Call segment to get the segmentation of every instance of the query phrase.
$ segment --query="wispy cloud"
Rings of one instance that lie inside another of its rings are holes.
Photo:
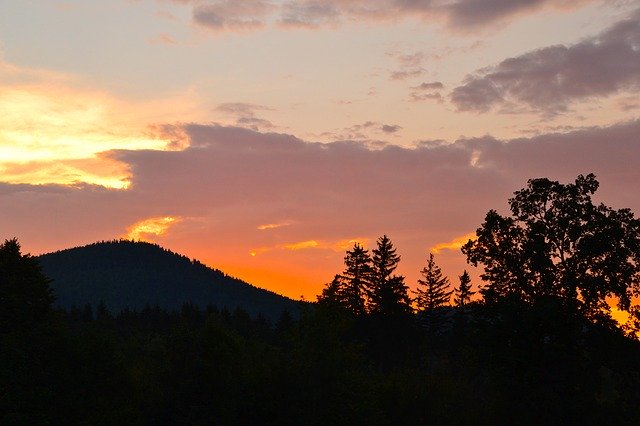
[[[472,241],[476,237],[475,233],[469,233],[462,236],[454,238],[451,241],[439,243],[433,246],[431,250],[434,254],[438,254],[444,250],[458,250],[471,239]]]
[[[284,222],[274,223],[260,225],[256,228],[259,230],[270,230],[288,226],[292,223],[288,221]]]

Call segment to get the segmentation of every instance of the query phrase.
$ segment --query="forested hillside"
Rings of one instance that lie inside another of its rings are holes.
[[[119,313],[122,309],[141,310],[146,306],[158,306],[166,310],[179,310],[185,302],[204,308],[210,305],[231,310],[240,307],[254,316],[259,313],[276,320],[284,309],[297,316],[299,307],[297,302],[269,291],[255,287],[245,282],[208,267],[199,262],[149,243],[121,240],[102,242],[43,255],[38,258],[45,274],[52,279],[51,285],[56,296],[56,306],[67,309],[74,307],[83,308],[87,303],[95,307],[103,303],[113,313]]]

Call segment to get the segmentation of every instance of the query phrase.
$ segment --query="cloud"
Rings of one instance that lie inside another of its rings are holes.
[[[262,230],[270,230],[280,228],[285,226],[289,226],[292,222],[287,221],[286,222],[274,223],[260,225],[255,229]]]
[[[385,147],[386,143],[377,139],[381,136],[386,136],[398,133],[403,127],[397,124],[385,124],[375,121],[367,121],[361,124],[357,124],[332,132],[326,132],[319,135],[325,138],[332,138],[333,140],[350,141],[360,141],[367,144],[370,149],[379,149]]]
[[[218,0],[210,3],[198,2],[195,5],[193,11],[193,18],[196,23],[215,31],[230,30],[255,30],[265,25],[265,20],[274,9],[275,6],[269,2],[261,0],[245,0],[241,1],[233,0]]]
[[[299,250],[318,247],[321,244],[314,240],[306,240],[308,241],[303,241],[284,245],[283,248],[287,249],[288,250]]]
[[[355,239],[371,242],[384,233],[390,236],[402,257],[401,272],[413,286],[428,247],[451,242],[479,226],[489,208],[506,212],[508,198],[530,178],[542,176],[565,182],[572,181],[578,174],[595,172],[601,184],[597,200],[617,208],[628,207],[640,213],[637,189],[640,171],[632,159],[640,157],[640,120],[602,128],[596,127],[504,141],[489,137],[461,139],[453,143],[436,142],[424,143],[411,148],[388,145],[371,149],[367,144],[355,142],[311,143],[287,134],[258,132],[243,128],[214,125],[188,124],[180,126],[189,139],[188,148],[172,151],[144,150],[120,150],[109,152],[110,158],[129,167],[132,185],[125,191],[87,185],[74,187],[0,184],[0,235],[20,237],[27,251],[51,250],[123,235],[134,224],[151,218],[178,217],[199,218],[171,224],[170,232],[152,236],[154,241],[256,282],[296,296],[316,294],[333,273],[341,271],[344,252]],[[468,267],[457,249],[442,249],[440,264],[447,275],[453,276]],[[293,221],[297,226],[283,226],[272,232],[256,229],[257,224],[279,224]],[[319,245],[295,251],[284,247],[314,241]],[[291,274],[289,282],[273,274],[280,270]],[[269,248],[260,253],[255,247]]]
[[[451,26],[457,28],[472,28],[487,25],[501,21],[507,21],[513,19],[518,16],[537,11],[545,7],[559,9],[572,9],[593,2],[589,0],[486,0],[480,1],[476,0],[460,0],[449,2],[444,6]]]
[[[385,133],[391,133],[389,134],[395,133],[402,129],[402,127],[398,125],[383,125],[381,128],[381,130]]]
[[[282,6],[280,22],[283,26],[314,28],[327,24],[335,24],[340,16],[340,11],[335,5],[328,1],[310,0],[312,1],[289,1]]]
[[[258,111],[273,111],[273,108],[257,104],[236,102],[234,103],[224,103],[217,106],[216,110],[224,113],[234,118],[236,125],[254,130],[267,129],[271,129],[275,127],[270,121],[256,116]]]
[[[621,92],[637,93],[640,89],[640,11],[636,11],[632,16],[611,26],[597,36],[569,46],[560,45],[547,47],[505,60],[495,66],[480,70],[466,78],[465,82],[451,92],[451,101],[459,111],[486,112],[496,108],[505,112],[532,111],[549,116],[564,112],[577,102],[606,97]]]
[[[124,238],[135,240],[147,241],[151,238],[164,235],[166,234],[170,226],[180,221],[180,218],[166,216],[164,217],[155,217],[146,219],[139,221],[128,227],[127,232]]]
[[[402,70],[398,71],[394,71],[390,73],[390,80],[403,80],[420,77],[420,76],[424,75],[426,71],[422,68],[413,68],[411,69]]]
[[[114,96],[102,90],[89,89],[86,81],[79,76],[40,69],[25,68],[0,60],[0,181],[11,183],[54,184],[67,184],[76,186],[81,182],[122,189],[128,185],[129,171],[127,166],[102,154],[110,149],[126,147],[130,149],[178,149],[183,146],[185,136],[180,140],[178,128],[169,136],[167,126],[149,126],[148,123],[176,114],[189,119],[201,119],[202,115],[197,96],[187,92],[177,92],[165,98],[160,96],[143,101],[135,101]]]
[[[214,31],[231,30],[255,30],[270,25],[278,25],[287,28],[293,27],[312,28],[356,22],[394,21],[413,17],[427,21],[442,22],[449,28],[458,31],[468,31],[487,28],[498,23],[507,23],[521,16],[545,9],[574,9],[596,0],[468,0],[454,0],[445,2],[432,0],[304,0],[277,2],[272,2],[261,0],[219,0],[201,1],[175,0],[176,3],[191,4],[193,8],[193,18],[195,23]]]
[[[443,89],[444,87],[443,83],[437,81],[435,82],[430,82],[428,83],[424,82],[417,86],[411,87],[411,89],[416,90],[424,91],[437,90]]]
[[[416,102],[427,101],[431,100],[439,102],[443,102],[444,101],[443,97],[439,91],[445,87],[441,82],[437,81],[435,82],[424,82],[417,86],[411,87],[411,91],[409,95],[409,101]]]
[[[468,233],[462,236],[454,238],[450,241],[436,244],[430,250],[435,254],[439,254],[443,250],[458,250],[471,239],[475,239],[475,232],[471,233]]]

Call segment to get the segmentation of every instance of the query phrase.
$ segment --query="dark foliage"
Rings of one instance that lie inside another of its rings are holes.
[[[373,314],[385,317],[390,317],[408,314],[411,312],[410,301],[408,294],[408,288],[405,284],[403,276],[393,274],[400,261],[400,258],[388,237],[384,235],[377,240],[377,248],[373,249],[371,261],[371,280],[367,291],[369,303],[368,304],[368,311]]]
[[[516,298],[530,304],[552,297],[561,301],[567,308],[593,320],[610,318],[610,310],[606,297],[616,297],[620,309],[628,310],[633,296],[640,295],[640,222],[629,209],[614,210],[602,204],[596,206],[591,199],[599,185],[593,174],[585,176],[580,175],[573,184],[563,184],[543,178],[529,180],[526,188],[516,192],[509,201],[512,217],[503,217],[493,210],[489,211],[482,226],[476,231],[477,239],[467,243],[462,249],[471,265],[484,264],[483,279],[489,284],[482,290],[485,301],[491,302],[504,297]]]

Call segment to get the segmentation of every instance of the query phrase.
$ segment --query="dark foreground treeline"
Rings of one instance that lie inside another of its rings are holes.
[[[412,305],[404,277],[393,273],[400,259],[388,237],[381,237],[371,254],[357,243],[345,256],[345,271],[328,284],[316,304],[308,304],[296,321],[285,313],[272,324],[262,316],[252,317],[242,310],[229,311],[185,305],[178,314],[151,307],[138,312],[123,311],[114,318],[104,306],[55,312],[53,293],[35,258],[21,254],[17,239],[0,245],[0,424],[198,424],[301,425],[506,424],[511,425],[640,424],[640,308],[635,303],[640,295],[640,222],[629,209],[616,210],[590,201],[598,185],[592,174],[565,185],[545,179],[532,180],[509,201],[513,216],[507,218],[491,210],[473,239],[461,248],[471,265],[483,265],[481,299],[472,303],[469,274],[463,273],[451,308],[448,284],[430,255]],[[617,307],[632,317],[623,333],[611,316],[611,303],[617,298]]]
[[[42,321],[2,330],[0,377],[0,424],[466,424],[636,424],[640,419],[640,344],[611,329],[564,316],[552,303],[534,308],[503,301],[499,306],[471,305],[464,314],[454,309],[443,312],[443,330],[430,333],[419,319],[410,315],[392,320],[372,317],[359,317],[332,307],[310,306],[297,323],[286,313],[273,325],[260,316],[254,319],[239,309],[232,313],[211,308],[203,311],[187,305],[178,314],[150,308],[140,312],[124,312],[114,318],[105,311],[52,312]]]

